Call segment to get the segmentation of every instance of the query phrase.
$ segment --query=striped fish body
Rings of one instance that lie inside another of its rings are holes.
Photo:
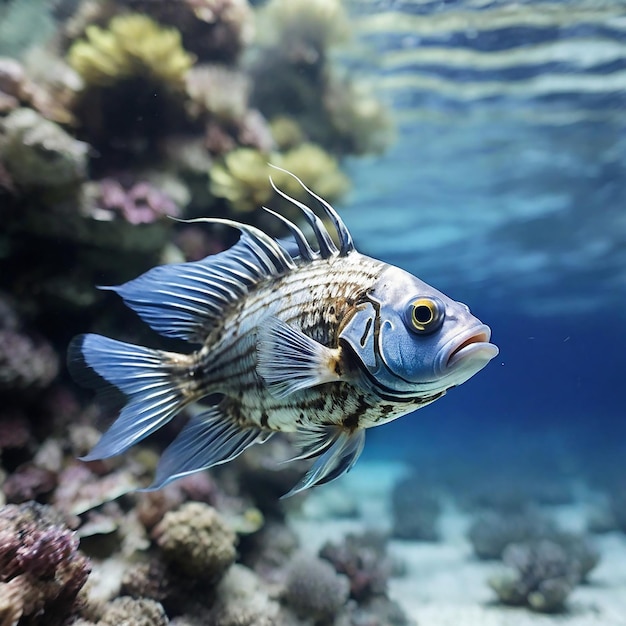
[[[287,496],[337,478],[352,467],[363,449],[366,429],[398,417],[431,402],[481,369],[498,351],[489,341],[490,330],[470,314],[466,306],[453,301],[407,272],[356,252],[349,232],[332,207],[302,185],[321,205],[335,230],[338,249],[323,222],[308,207],[273,188],[301,209],[318,242],[314,248],[296,225],[269,210],[284,223],[293,236],[290,244],[279,242],[254,227],[218,218],[198,220],[234,226],[243,234],[231,249],[197,262],[157,267],[113,290],[156,331],[200,346],[192,353],[180,354],[136,346],[92,334],[76,337],[69,349],[69,365],[78,381],[97,388],[103,380],[121,390],[129,400],[119,416],[84,460],[100,459],[120,454],[164,425],[186,407],[207,398],[217,403],[198,408],[161,457],[152,490],[177,478],[231,460],[252,444],[264,442],[276,432],[291,432],[302,453],[293,458],[316,458],[310,470]]]

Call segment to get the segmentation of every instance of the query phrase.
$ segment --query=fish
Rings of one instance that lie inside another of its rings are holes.
[[[200,217],[188,222],[226,226],[240,231],[239,240],[228,249],[198,261],[157,266],[120,286],[100,287],[114,292],[158,334],[187,342],[190,352],[181,353],[145,347],[90,333],[73,338],[68,349],[68,366],[78,383],[97,389],[113,386],[123,393],[127,402],[117,418],[82,461],[95,461],[119,455],[167,424],[187,407],[191,416],[160,457],[153,482],[146,490],[156,490],[179,478],[232,460],[252,445],[265,443],[278,432],[290,436],[297,451],[290,460],[311,459],[311,467],[285,497],[337,479],[353,467],[364,448],[366,430],[389,422],[432,403],[485,367],[498,353],[489,327],[476,318],[465,304],[453,300],[405,270],[357,252],[350,231],[334,208],[292,173],[277,168],[294,179],[318,207],[317,212],[281,190],[270,175],[269,182],[276,194],[295,207],[309,228],[308,236],[298,224],[277,211],[262,207],[290,233],[288,239],[277,239],[257,227],[222,217]]]

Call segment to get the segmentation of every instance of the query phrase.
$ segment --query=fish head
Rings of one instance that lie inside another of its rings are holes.
[[[346,324],[340,331],[340,340],[349,347],[372,385],[387,394],[403,397],[436,395],[463,383],[487,365],[498,353],[498,348],[490,342],[491,330],[471,313],[467,305],[453,300],[411,274],[393,266],[386,266]]]

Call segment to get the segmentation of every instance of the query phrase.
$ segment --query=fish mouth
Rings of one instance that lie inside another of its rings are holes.
[[[490,342],[491,331],[488,326],[481,324],[456,337],[444,351],[442,362],[446,373],[452,375],[455,380],[455,384],[460,384],[475,374],[499,353],[499,348]]]

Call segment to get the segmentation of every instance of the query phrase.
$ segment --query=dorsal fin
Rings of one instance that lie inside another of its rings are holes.
[[[209,328],[221,318],[229,306],[246,295],[252,286],[266,279],[281,276],[297,267],[295,257],[279,242],[258,228],[229,219],[208,217],[182,221],[189,223],[204,223],[219,224],[238,229],[242,233],[238,242],[228,250],[195,262],[158,266],[135,279],[116,287],[101,287],[116,292],[124,299],[125,303],[156,331],[166,336],[202,343]],[[280,168],[275,168],[294,176],[303,188],[321,203],[327,216],[335,226],[340,246],[338,250],[323,222],[310,208],[281,191],[270,181],[277,193],[300,208],[316,235],[319,252],[313,250],[299,227],[286,218],[268,209],[269,213],[276,216],[289,229],[298,249],[300,259],[307,262],[339,255],[344,256],[354,249],[350,234],[342,221],[331,206],[307,188],[300,179]]]

